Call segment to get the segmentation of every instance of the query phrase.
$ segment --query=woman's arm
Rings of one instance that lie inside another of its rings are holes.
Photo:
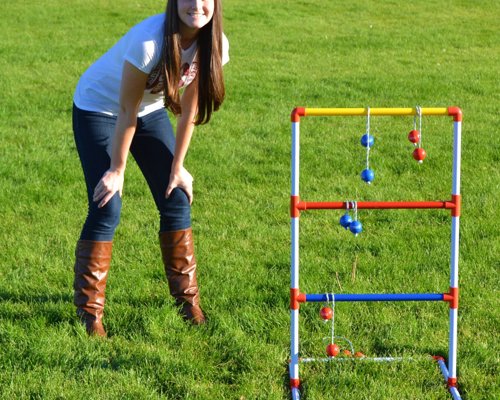
[[[129,149],[136,129],[137,121],[137,113],[142,99],[148,76],[147,74],[141,71],[125,60],[123,69],[121,86],[120,91],[120,109],[117,118],[114,136],[112,140],[111,163],[110,168],[103,176],[95,188],[93,198],[93,202],[99,202],[98,208],[103,207],[112,197],[117,192],[122,195],[124,175]]]
[[[192,203],[193,196],[192,189],[192,176],[184,169],[183,164],[184,160],[187,153],[194,128],[194,121],[197,113],[198,99],[196,80],[185,88],[184,92],[181,98],[181,108],[182,112],[177,122],[176,135],[176,143],[169,185],[166,192],[166,197],[168,197],[174,188],[178,187],[184,190],[188,196],[190,203]]]

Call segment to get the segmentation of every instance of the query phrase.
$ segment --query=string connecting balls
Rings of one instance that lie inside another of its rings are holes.
[[[357,212],[357,203],[354,201],[346,201],[346,212],[340,219],[340,225],[346,229],[348,229],[356,236],[362,232],[362,225],[360,221],[358,221]],[[354,213],[354,218],[348,213],[351,208]]]
[[[358,236],[358,234],[362,232],[362,225],[360,221],[358,221],[357,208],[357,202],[353,202],[354,215],[354,219],[352,223],[349,226],[350,231],[356,236]]]
[[[339,346],[338,345],[334,343],[335,336],[334,335],[334,327],[335,325],[334,320],[335,314],[334,316],[335,301],[334,296],[332,293],[331,300],[331,308],[329,307],[323,307],[323,309],[327,309],[330,310],[331,314],[331,319],[330,317],[331,325],[331,337],[329,343],[326,348],[326,352],[329,357],[335,357],[339,354],[340,350]],[[328,294],[326,299],[330,300]]]
[[[420,106],[416,106],[416,114],[414,118],[413,128],[408,135],[408,140],[418,147],[412,153],[414,159],[421,163],[426,157],[426,151],[422,147],[422,111]],[[417,131],[417,116],[419,120],[419,128]]]
[[[367,111],[367,115],[366,132],[361,138],[360,142],[362,146],[366,148],[366,167],[361,173],[361,179],[368,184],[369,184],[374,180],[375,176],[374,172],[369,167],[369,163],[370,149],[374,144],[375,139],[370,133],[370,109],[368,106]]]

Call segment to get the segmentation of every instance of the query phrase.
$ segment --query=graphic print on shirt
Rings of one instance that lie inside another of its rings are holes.
[[[150,90],[150,93],[155,94],[160,93],[163,89],[163,78],[161,72],[161,64],[158,64],[151,72],[148,77],[146,84],[146,90]],[[184,63],[181,68],[181,74],[179,82],[179,88],[182,88],[188,85],[193,81],[196,76],[198,71],[198,67],[197,62],[193,62],[192,64]]]
[[[181,68],[181,75],[179,83],[179,88],[181,88],[185,87],[191,83],[195,78],[197,74],[198,70],[198,64],[195,60],[191,64],[191,65],[187,63],[184,63]]]
[[[146,90],[150,90],[150,93],[155,94],[160,93],[163,89],[163,78],[161,72],[161,63],[157,63],[159,64],[155,67],[153,69],[149,75],[146,84]]]

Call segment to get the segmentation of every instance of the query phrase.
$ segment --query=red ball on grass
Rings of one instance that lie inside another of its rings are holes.
[[[338,355],[340,350],[337,344],[332,343],[334,344],[329,344],[326,348],[326,352],[330,357],[334,357]]]

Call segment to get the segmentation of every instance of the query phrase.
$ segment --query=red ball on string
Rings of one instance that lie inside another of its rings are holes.
[[[337,356],[338,355],[340,350],[337,344],[331,343],[333,344],[329,344],[326,348],[326,352],[328,356],[333,357]]]
[[[413,151],[413,158],[419,162],[421,164],[426,157],[426,151],[422,148],[418,148]]]
[[[329,307],[323,307],[322,309],[321,307],[320,314],[321,318],[326,321],[332,319],[333,314],[333,310]]]
[[[411,130],[408,135],[408,140],[416,145],[420,140],[420,131],[413,129],[415,130]]]

